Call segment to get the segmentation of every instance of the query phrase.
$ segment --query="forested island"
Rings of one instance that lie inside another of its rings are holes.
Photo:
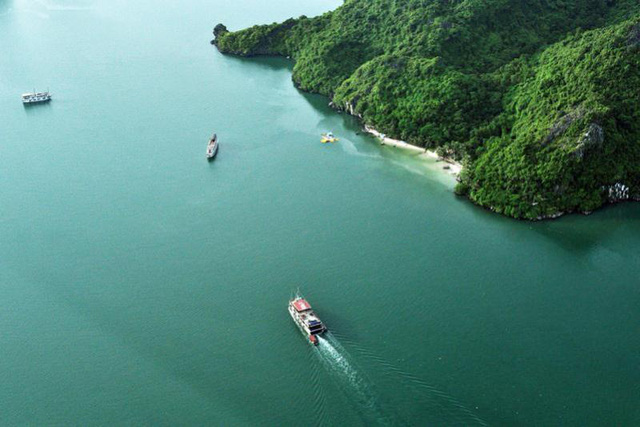
[[[213,42],[221,52],[245,56],[260,55],[280,55],[294,58],[293,81],[300,89],[329,96],[334,106],[358,117],[381,132],[462,162],[464,166],[456,192],[487,208],[515,218],[532,219],[550,218],[569,212],[590,212],[606,203],[640,199],[640,1],[629,0],[347,0],[338,9],[315,18],[305,17],[231,32],[222,24],[215,26]]]

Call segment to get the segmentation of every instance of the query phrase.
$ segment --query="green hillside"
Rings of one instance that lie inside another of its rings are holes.
[[[389,135],[463,161],[465,166],[457,191],[481,205],[513,217],[535,219],[573,211],[588,212],[610,201],[640,199],[640,1],[630,0],[347,0],[339,9],[319,17],[291,19],[280,24],[257,26],[231,33],[222,25],[216,26],[214,42],[222,52],[240,55],[281,55],[295,58],[293,80],[301,89],[328,95],[336,107],[363,118],[364,122]]]

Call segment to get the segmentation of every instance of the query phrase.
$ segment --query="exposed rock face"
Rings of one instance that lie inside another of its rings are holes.
[[[350,115],[358,117],[362,119],[362,115],[356,112],[355,110],[359,97],[355,97],[350,103],[349,101],[345,102],[345,111],[349,113]]]
[[[213,33],[216,38],[220,35],[224,33],[228,32],[228,30],[226,26],[221,23],[220,23],[214,27]]]
[[[452,0],[426,1],[400,0],[390,8],[387,0],[349,0],[338,10],[316,18],[292,20],[229,32],[222,24],[213,29],[219,51],[242,56],[279,55],[297,59],[292,78],[296,88],[329,96],[332,106],[409,142],[427,146],[443,156],[466,157],[467,163],[456,191],[481,206],[494,209],[501,214],[522,219],[551,218],[566,212],[593,212],[609,200],[630,200],[640,195],[640,157],[638,125],[640,74],[635,72],[640,48],[640,0],[544,0],[551,7],[531,11],[527,1],[491,0]],[[613,5],[620,2],[620,10],[605,11],[604,4]],[[465,12],[455,6],[464,2]]]
[[[535,219],[537,220],[554,219],[561,217],[566,213],[564,212],[555,212],[557,213],[547,215],[539,216]]]
[[[611,203],[621,202],[622,201],[626,201],[630,199],[630,191],[629,187],[621,183],[617,183],[613,185],[609,186],[602,187],[604,191],[607,196],[607,200]]]
[[[226,26],[221,23],[219,23],[214,27],[213,32],[214,38],[211,42],[211,44],[216,44],[219,37],[221,35],[228,32],[228,30]]]
[[[545,146],[553,142],[557,138],[561,136],[569,127],[574,121],[581,119],[584,115],[584,111],[582,108],[578,108],[577,110],[570,113],[566,114],[559,119],[549,130],[549,132],[542,144]]]
[[[604,132],[603,128],[599,124],[591,123],[588,127],[586,131],[579,140],[576,148],[574,152],[574,155],[581,159],[585,156],[585,152],[601,147],[604,140]]]

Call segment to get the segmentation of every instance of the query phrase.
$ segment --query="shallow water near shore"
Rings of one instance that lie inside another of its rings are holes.
[[[311,16],[338,6],[341,1],[135,2],[92,0],[0,1],[0,250],[0,333],[1,424],[160,424],[287,425],[305,423],[327,425],[637,425],[640,421],[640,253],[640,204],[613,205],[588,217],[575,215],[539,223],[518,222],[488,212],[452,195],[454,180],[438,164],[380,144],[362,132],[358,120],[330,109],[326,98],[297,91],[291,83],[291,62],[281,58],[245,59],[221,56],[209,43],[212,26],[223,21],[231,30],[305,14]],[[285,304],[298,286],[331,330],[317,349],[308,345],[289,317]],[[34,89],[52,91],[52,103],[24,108],[19,94]],[[205,161],[207,139],[214,130],[220,136],[220,153],[212,164]],[[333,130],[341,142],[321,145],[320,133]]]

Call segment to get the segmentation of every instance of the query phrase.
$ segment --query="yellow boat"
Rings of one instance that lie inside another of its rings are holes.
[[[334,136],[333,133],[329,132],[330,133],[322,134],[321,142],[324,143],[331,143],[339,141],[339,139]]]

